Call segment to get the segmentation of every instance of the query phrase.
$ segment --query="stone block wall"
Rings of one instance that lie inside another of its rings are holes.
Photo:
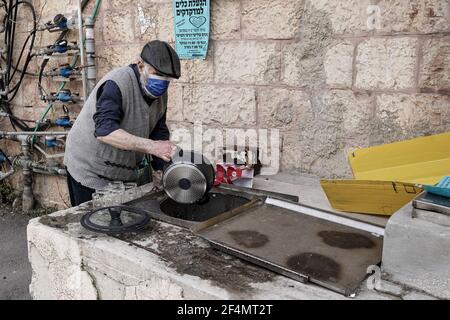
[[[351,171],[345,157],[352,149],[450,131],[450,3],[446,0],[211,0],[211,36],[208,57],[203,61],[182,61],[182,79],[171,84],[169,100],[169,120],[171,129],[184,128],[189,131],[194,121],[202,121],[205,130],[209,128],[272,128],[280,130],[281,148],[281,170],[318,175],[322,177],[351,177]],[[103,0],[96,27],[97,59],[100,77],[113,68],[134,62],[146,40],[159,39],[174,43],[172,5],[171,0]],[[35,95],[37,91],[35,79],[27,77],[15,109],[18,115],[38,117],[44,105]],[[65,197],[63,181],[59,180],[59,196],[54,181],[59,178],[36,177],[36,192],[48,201],[58,203]],[[75,0],[33,0],[41,12],[43,22],[60,12],[68,13],[75,5]],[[54,35],[41,34],[37,45],[49,44]],[[145,15],[146,27],[140,24],[139,7]],[[92,12],[92,0],[85,12]],[[4,119],[0,124],[1,129],[7,125]],[[29,103],[34,108],[20,108]]]

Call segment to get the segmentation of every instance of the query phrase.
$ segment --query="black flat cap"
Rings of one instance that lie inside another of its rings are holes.
[[[181,77],[181,69],[180,60],[176,51],[167,43],[159,40],[155,40],[147,43],[144,47],[141,53],[141,57],[143,60],[154,68],[161,74],[165,76],[177,79]]]

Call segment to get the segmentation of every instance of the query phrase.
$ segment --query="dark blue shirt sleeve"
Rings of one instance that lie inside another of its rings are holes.
[[[93,117],[95,124],[95,131],[94,135],[97,137],[106,136],[120,128],[120,124],[123,118],[124,114],[122,106],[122,95],[120,89],[114,81],[108,80],[97,90],[97,100],[96,111]]]
[[[162,141],[171,139],[170,138],[170,132],[167,126],[166,121],[166,113],[164,113],[164,114],[157,123],[155,127],[151,133],[149,138],[152,140],[162,140]],[[153,170],[157,171],[159,170],[163,170],[165,162],[165,161],[161,159],[154,156],[153,155],[151,164],[153,169]]]

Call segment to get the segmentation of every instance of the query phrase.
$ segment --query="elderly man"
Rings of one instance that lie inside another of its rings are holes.
[[[151,165],[156,172],[160,173],[165,162],[169,161],[176,149],[175,145],[169,141],[170,134],[166,124],[167,90],[171,79],[178,79],[181,74],[180,60],[174,49],[167,43],[160,41],[151,41],[144,46],[138,63],[113,70],[100,80],[85,103],[68,136],[64,161],[68,172],[68,185],[72,207],[92,199],[95,190],[105,187],[112,181],[137,182],[146,171],[146,176],[150,176],[149,170],[145,170],[146,155],[152,155]]]

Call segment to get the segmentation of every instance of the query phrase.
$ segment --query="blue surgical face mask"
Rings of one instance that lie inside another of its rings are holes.
[[[162,96],[167,90],[169,86],[170,82],[169,78],[159,76],[151,74],[148,73],[147,69],[146,67],[144,74],[144,79],[147,79],[143,83],[143,88],[146,94],[152,97],[157,98]]]

